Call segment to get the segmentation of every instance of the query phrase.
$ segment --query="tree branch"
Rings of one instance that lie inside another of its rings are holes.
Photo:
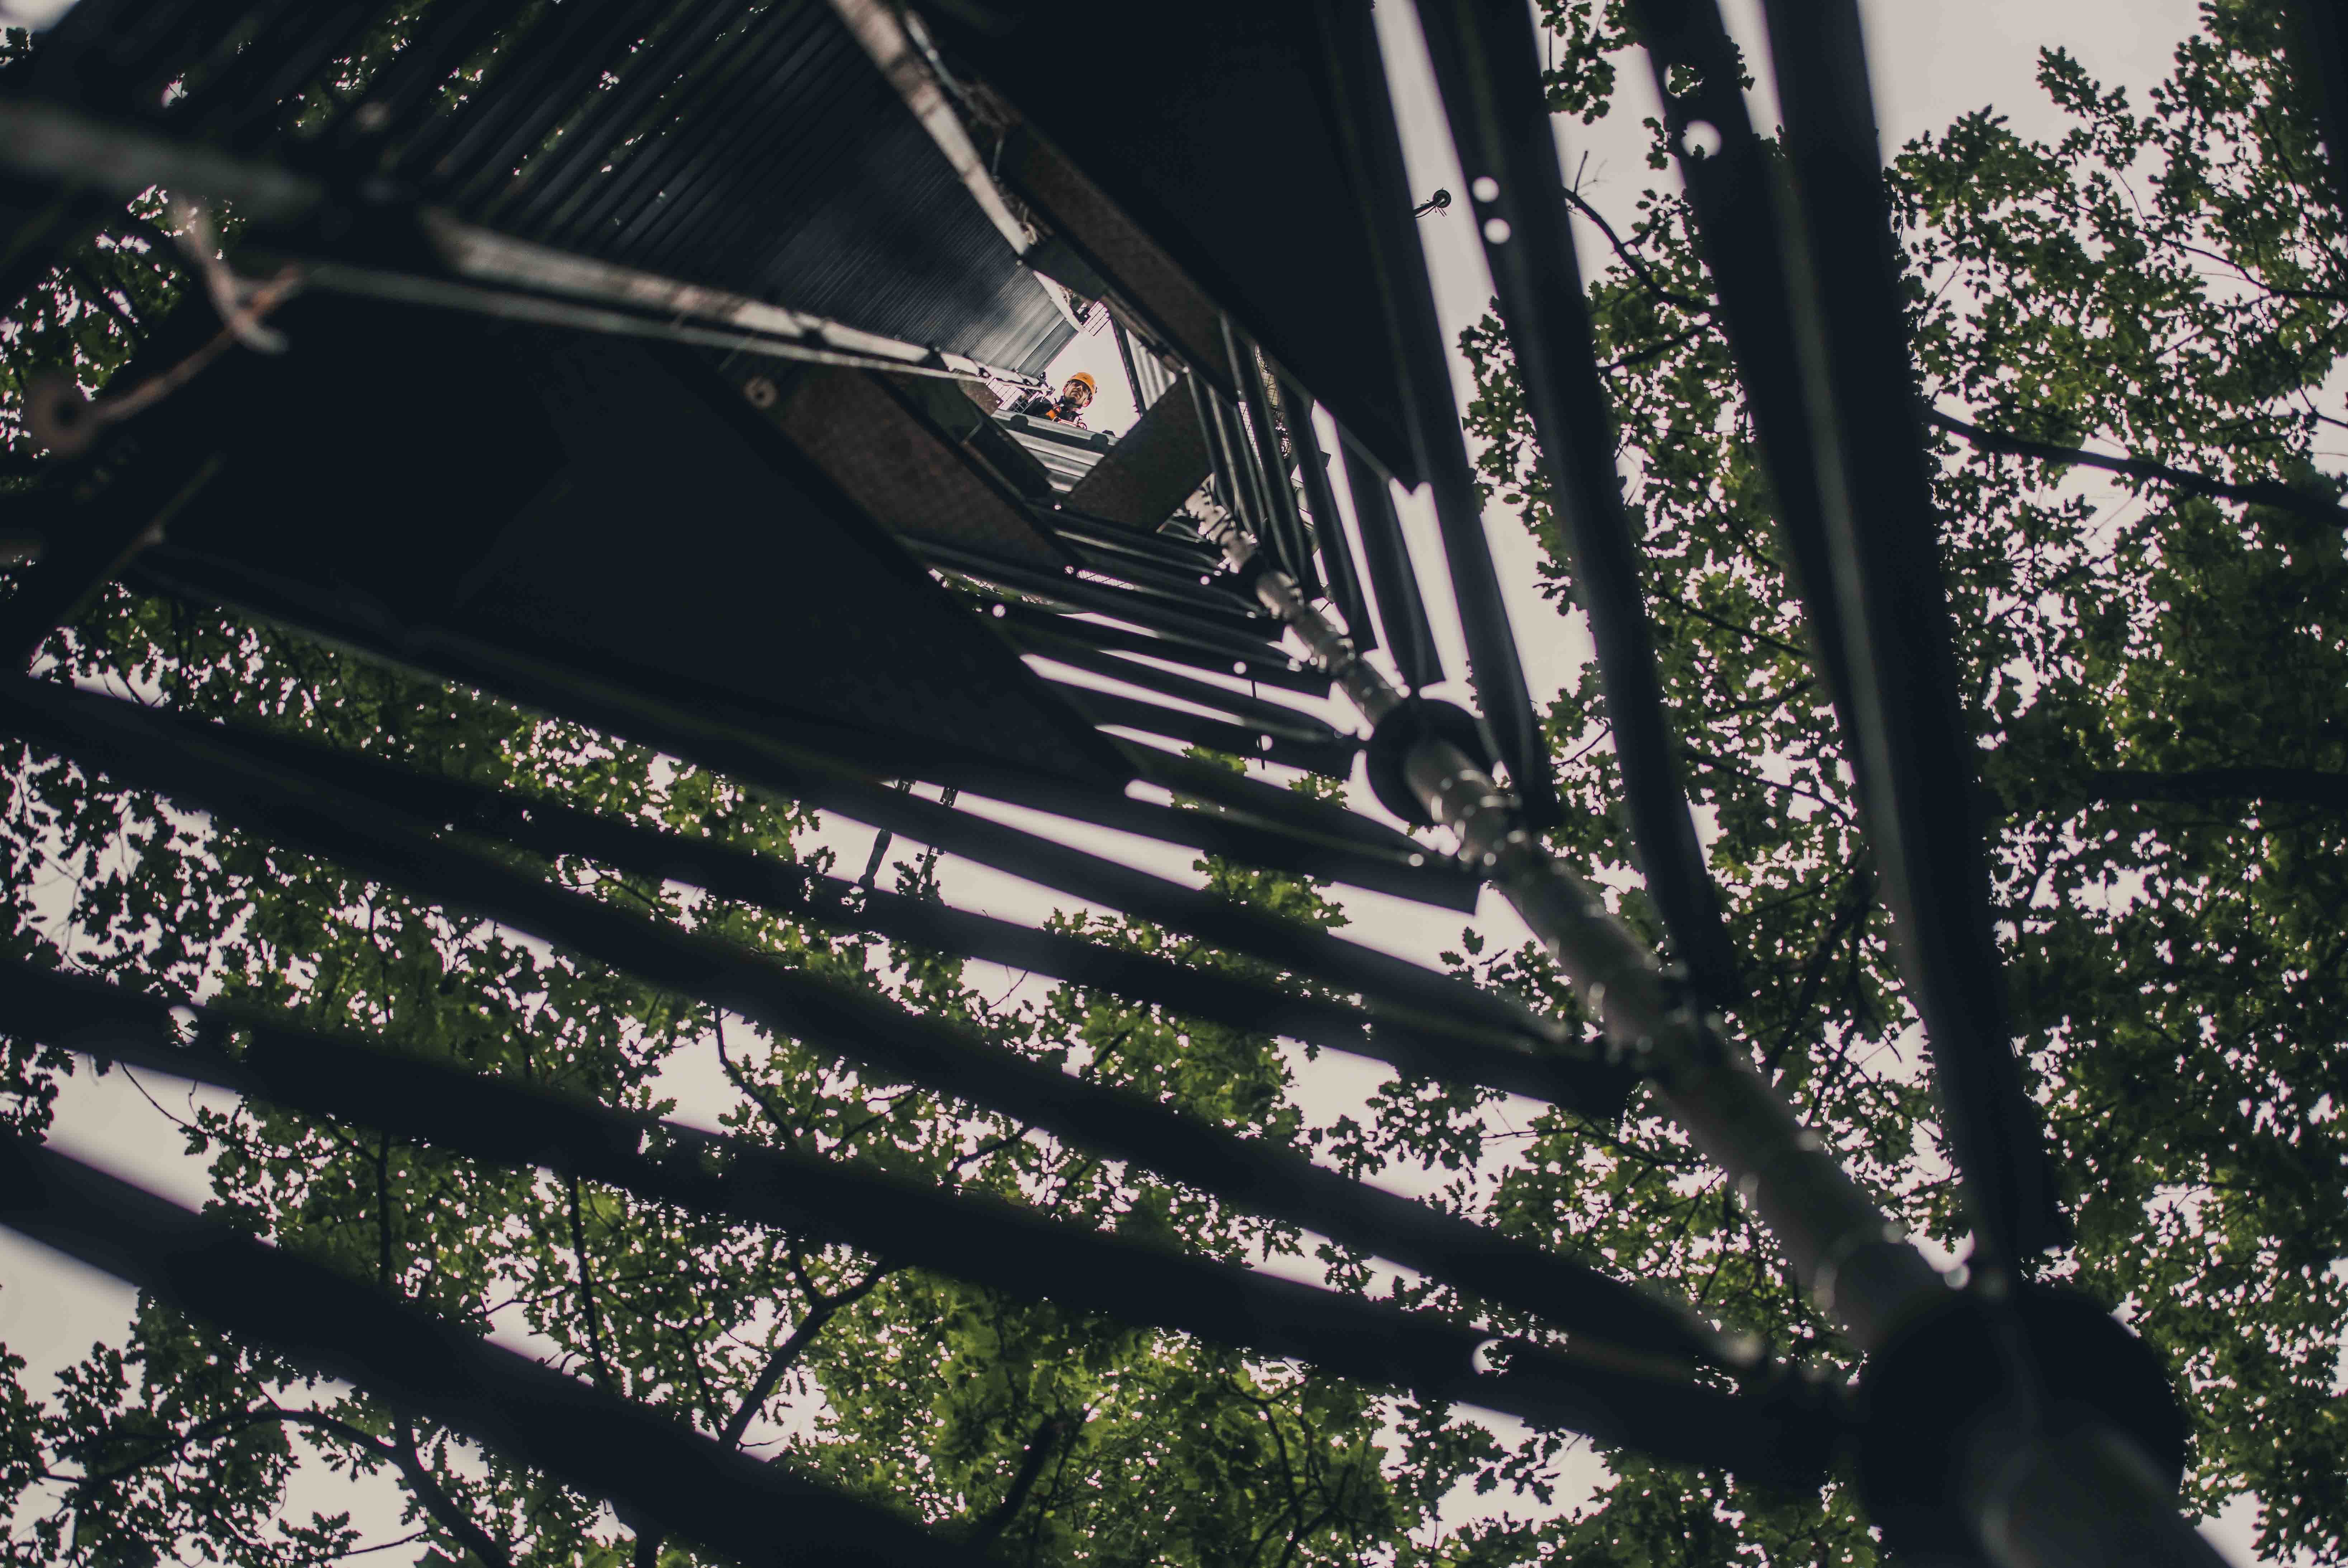
[[[581,1181],[574,1174],[567,1180],[568,1208],[573,1253],[579,1270],[579,1286],[590,1353],[598,1385],[607,1393],[620,1394],[604,1348],[600,1313],[595,1295],[583,1226]]]
[[[1872,903],[1874,881],[1870,865],[1862,858],[1845,872],[1846,891],[1801,975],[1783,1028],[1763,1057],[1765,1071],[1773,1079],[1809,1014],[1832,957],[1843,941],[1859,928]]]
[[[735,1064],[728,1053],[722,1016],[720,1011],[714,1019],[716,1051],[722,1070],[736,1089],[755,1103],[768,1119],[786,1148],[797,1150],[802,1142],[802,1134],[781,1107],[750,1080],[746,1071]]]
[[[143,335],[145,328],[114,295],[106,286],[105,282],[77,261],[69,261],[62,264],[61,271],[75,285],[76,296],[85,303],[102,307],[105,314],[116,322],[135,343]]]
[[[973,1525],[965,1542],[972,1550],[983,1553],[991,1548],[1025,1504],[1066,1431],[1066,1422],[1057,1415],[1045,1418],[1026,1448],[1003,1501]]]
[[[739,1447],[751,1423],[788,1371],[796,1364],[820,1332],[838,1313],[869,1295],[895,1266],[884,1264],[876,1265],[862,1280],[841,1294],[820,1298],[781,1346],[778,1346],[719,1435],[719,1442],[728,1449]]]
[[[1606,218],[1570,186],[1560,188],[1567,201],[1600,229],[1615,253],[1653,296],[1691,314],[1709,317],[1713,307],[1707,301],[1666,288],[1655,276],[1646,263],[1622,240]]]
[[[1063,1493],[1067,1467],[1076,1449],[1074,1441],[1064,1441],[1058,1447],[1058,1461],[1053,1468],[1051,1489],[1046,1498],[1046,1507],[1035,1516],[1031,1528],[1025,1562],[1028,1568],[1033,1568],[1037,1556],[1044,1520],[1052,1511],[1050,1504],[1056,1501]],[[1079,1429],[1089,1418],[1093,1409],[1088,1406],[1078,1411],[1074,1419],[1073,1427]]]
[[[101,232],[116,237],[133,237],[141,241],[149,248],[145,253],[175,273],[183,273],[188,260],[177,236],[134,211],[128,210],[108,221]]]
[[[1801,661],[1807,662],[1811,656],[1802,649],[1757,629],[1716,614],[1688,600],[1659,595],[1653,601],[1655,610],[1674,609],[1726,632]]]
[[[1650,362],[1675,350],[1700,336],[1706,328],[1700,325],[1644,346],[1599,366],[1600,375],[1604,376]]]
[[[200,1422],[166,1443],[152,1447],[135,1458],[104,1470],[85,1469],[76,1475],[45,1468],[41,1478],[77,1488],[116,1482],[160,1463],[179,1461],[191,1447],[261,1425],[283,1421],[283,1413],[273,1408],[245,1410]],[[98,1439],[62,1446],[58,1449],[61,1456],[76,1457]]]
[[[989,1158],[1022,1141],[1032,1129],[1023,1123],[1011,1132],[979,1145],[967,1153],[957,1157],[949,1165],[948,1170],[958,1171]]]
[[[396,1440],[387,1442],[346,1421],[321,1411],[272,1406],[254,1414],[259,1418],[295,1425],[332,1436],[397,1468],[427,1513],[488,1568],[514,1568],[511,1555],[443,1489],[424,1460],[411,1429],[404,1420],[398,1425]]]
[[[2333,527],[2348,527],[2348,510],[2277,481],[2234,482],[2140,458],[2114,456],[2079,449],[2062,447],[1978,427],[1928,406],[1921,412],[1927,423],[1958,436],[1982,450],[2067,465],[2089,467],[2213,498],[2286,509]]]
[[[1766,789],[1810,799],[1829,811],[1846,824],[1851,824],[1851,818],[1841,803],[1816,791],[1794,783],[1777,781],[1682,741],[1682,753],[1703,769],[1741,779]]]
[[[2230,767],[2173,771],[2133,770],[2100,770],[2083,775],[2075,790],[2065,790],[2060,798],[2063,805],[2144,802],[2199,803],[2253,799],[2348,810],[2348,773],[2286,767]]]
[[[621,1393],[606,1352],[584,1228],[581,1181],[574,1174],[567,1180],[568,1212],[589,1348],[598,1387],[615,1397]],[[623,1516],[621,1522],[633,1535],[633,1563],[635,1568],[656,1568],[663,1532],[635,1519]]]
[[[397,1273],[389,1193],[388,1160],[392,1139],[386,1134],[380,1139],[373,1161],[377,1202],[378,1284],[386,1289],[395,1289]]]
[[[512,1568],[512,1556],[447,1492],[423,1460],[411,1428],[403,1420],[398,1427],[398,1439],[393,1446],[393,1458],[428,1513],[489,1568]]]

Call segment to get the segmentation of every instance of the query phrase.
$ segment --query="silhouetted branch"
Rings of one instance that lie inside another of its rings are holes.
[[[2102,770],[2082,775],[2075,788],[2061,790],[2049,809],[2075,809],[2082,805],[2123,803],[2160,803],[2206,804],[2223,801],[2259,800],[2348,810],[2348,773],[2288,767],[2231,767],[2175,771]]]
[[[981,1553],[990,1549],[1029,1499],[1045,1467],[1063,1439],[1066,1424],[1056,1415],[1044,1420],[1027,1447],[1004,1500],[973,1526],[966,1543]]]
[[[397,1468],[427,1513],[488,1568],[512,1568],[511,1554],[481,1527],[441,1486],[423,1459],[411,1429],[402,1421],[395,1441],[386,1441],[358,1427],[321,1411],[272,1407],[251,1413],[254,1420],[274,1420],[325,1434]]]
[[[392,1458],[428,1513],[489,1568],[512,1568],[512,1556],[445,1491],[424,1460],[411,1429],[403,1419],[397,1430],[397,1441],[392,1445]]]
[[[1579,211],[1600,229],[1614,252],[1653,297],[1673,304],[1692,314],[1708,316],[1713,307],[1707,301],[1667,288],[1659,281],[1646,263],[1623,241],[1604,216],[1570,187],[1562,187],[1562,195]]]
[[[2141,458],[2115,456],[2051,444],[1980,428],[1928,406],[1922,412],[1928,423],[1956,435],[1982,450],[2069,465],[2088,467],[2213,498],[2287,509],[2332,526],[2348,526],[2348,509],[2273,480],[2234,482]]]
[[[575,1174],[567,1180],[568,1210],[573,1252],[579,1271],[579,1285],[591,1357],[599,1387],[616,1396],[620,1393],[604,1347],[600,1310],[596,1298],[583,1225],[582,1183]]]
[[[752,1421],[790,1368],[797,1364],[820,1332],[837,1314],[870,1294],[895,1267],[885,1264],[877,1265],[857,1284],[839,1295],[819,1298],[789,1336],[774,1352],[719,1435],[719,1441],[728,1448],[739,1447]]]
[[[1802,973],[1782,1031],[1764,1055],[1765,1070],[1774,1078],[1816,1001],[1832,957],[1844,941],[1858,931],[1873,902],[1874,880],[1871,865],[1862,857],[1845,872],[1845,892]]]

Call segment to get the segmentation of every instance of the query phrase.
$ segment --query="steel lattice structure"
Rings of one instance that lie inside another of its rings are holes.
[[[101,983],[18,965],[0,978],[0,1028],[747,1224],[849,1242],[1023,1295],[1508,1412],[1664,1456],[1814,1485],[1839,1451],[1896,1549],[2006,1568],[2216,1561],[2176,1516],[2182,1422],[2164,1370],[2113,1320],[2028,1281],[2060,1222],[2000,996],[1930,498],[1854,0],[1767,0],[1785,129],[1781,151],[1757,137],[1714,0],[1633,0],[1849,757],[1977,1241],[1971,1285],[1955,1289],[1884,1217],[1775,1093],[1731,1035],[1736,964],[1696,844],[1637,586],[1638,546],[1615,478],[1606,395],[1539,84],[1538,41],[1521,6],[1416,0],[1602,667],[1636,849],[1673,960],[1636,940],[1539,832],[1559,820],[1550,770],[1484,539],[1366,0],[1200,1],[1145,26],[1149,46],[1087,73],[1095,10],[1053,0],[508,0],[430,5],[389,57],[321,117],[291,106],[386,9],[370,0],[84,0],[0,83],[0,298],[157,184],[235,215],[231,262],[246,277],[299,282],[290,302],[223,283],[161,325],[95,403],[60,390],[30,412],[53,449],[39,483],[8,502],[9,538],[36,552],[0,625],[20,659],[108,580],[228,608],[547,711],[1267,963],[1323,988],[1313,995],[850,884],[560,800],[493,791],[17,676],[0,683],[0,727],[106,775],[1375,1254],[1567,1331],[1489,1364],[1483,1330],[1111,1237],[848,1166],[670,1130],[244,1008],[180,1007]],[[1855,1397],[1626,1283],[707,937],[634,916],[513,870],[476,840],[675,878],[817,925],[847,926],[1252,1029],[1603,1113],[1643,1078],[1775,1233],[1804,1285],[1868,1357]],[[741,1561],[963,1562],[963,1550],[39,1148],[0,1148],[0,1222]],[[1517,906],[1604,1027],[1574,1038],[1511,999],[890,785],[918,779],[1242,861],[1470,909],[1488,883]],[[1075,330],[1038,277],[1104,303],[1138,404],[1138,425],[1113,445],[990,414],[968,389],[990,378],[1029,383]],[[1446,675],[1389,497],[1388,480],[1431,487],[1482,713],[1417,696]],[[1343,778],[1363,769],[1405,820],[1448,830],[1452,857],[1342,809],[1117,737],[1137,731]],[[332,530],[300,525],[304,500],[391,444],[423,441],[438,455],[352,498]],[[1357,709],[1366,739],[1200,676],[1234,673]],[[1172,701],[1054,683],[1020,656],[1038,652]],[[2316,79],[2347,82],[2322,5],[2309,35]],[[339,364],[367,375],[331,406],[304,395]],[[691,658],[671,657],[644,618],[688,630]],[[630,547],[631,517],[657,513],[654,552]],[[1134,780],[1212,805],[1150,804]],[[818,582],[778,617],[774,584]]]

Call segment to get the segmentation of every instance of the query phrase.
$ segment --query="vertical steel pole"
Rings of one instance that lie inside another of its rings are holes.
[[[1360,650],[1377,646],[1376,629],[1362,591],[1361,580],[1339,511],[1334,485],[1313,422],[1313,402],[1282,378],[1272,388],[1282,418],[1289,431],[1312,515],[1312,538],[1318,545],[1326,566],[1331,595],[1346,623],[1347,631]]]
[[[1129,339],[1122,323],[1112,314],[1110,317],[1111,331],[1134,403],[1137,419],[1148,410],[1148,405],[1142,388]]]
[[[1665,965],[1607,909],[1597,889],[1550,856],[1525,823],[1517,801],[1478,764],[1448,742],[1429,737],[1416,743],[1404,764],[1412,792],[1516,908],[1580,993],[1615,1057],[1635,1065],[1704,1155],[1727,1172],[1741,1201],[1776,1235],[1803,1289],[1869,1356],[1952,1297],[1952,1285],[1846,1171],[1694,997],[1683,974]],[[2178,1516],[2159,1479],[2133,1439],[2104,1421],[2085,1418],[2057,1435],[2028,1418],[1983,1424],[1962,1442],[1946,1484],[1998,1568],[2226,1568],[2222,1558]],[[1216,541],[1235,570],[1251,578],[1258,599],[1300,637],[1316,663],[1374,726],[1406,700],[1307,600],[1292,578],[1257,558],[1255,541],[1228,523]]]

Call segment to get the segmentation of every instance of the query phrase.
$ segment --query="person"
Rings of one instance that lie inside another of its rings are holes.
[[[1088,372],[1079,371],[1068,379],[1056,397],[1047,391],[1038,391],[1018,403],[1013,412],[1067,423],[1080,428],[1086,428],[1082,413],[1097,394],[1097,381]]]

